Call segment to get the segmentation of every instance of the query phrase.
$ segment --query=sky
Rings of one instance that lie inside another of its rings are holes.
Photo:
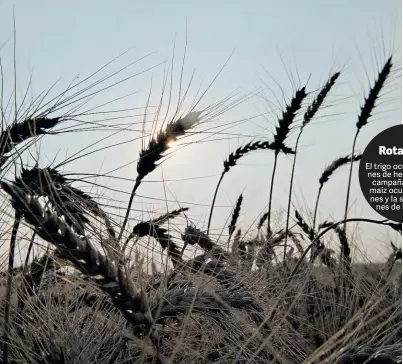
[[[182,93],[195,69],[192,86],[181,111],[186,114],[200,86],[204,89],[220,74],[199,105],[204,107],[224,99],[234,91],[246,97],[237,106],[196,128],[194,134],[178,142],[172,149],[172,156],[146,179],[139,190],[133,206],[132,219],[149,218],[181,206],[190,206],[188,216],[199,227],[205,229],[213,193],[228,154],[247,141],[271,139],[277,117],[296,89],[306,84],[309,91],[316,91],[333,72],[341,70],[342,74],[324,109],[304,132],[300,143],[292,203],[309,221],[313,210],[321,171],[336,158],[350,153],[359,109],[370,84],[389,55],[393,54],[396,68],[370,124],[364,127],[357,142],[357,151],[362,152],[373,137],[386,128],[401,123],[401,88],[399,71],[401,64],[401,2],[397,0],[259,1],[169,1],[79,1],[57,2],[52,1],[2,0],[0,4],[0,53],[3,69],[4,94],[10,98],[14,85],[13,54],[13,10],[15,14],[17,85],[18,103],[22,103],[25,91],[30,84],[28,97],[34,98],[58,81],[52,89],[53,96],[66,88],[73,79],[81,80],[122,53],[126,53],[95,76],[94,80],[134,62],[106,83],[128,78],[121,83],[94,96],[84,108],[106,104],[96,110],[123,110],[115,120],[110,120],[111,114],[88,115],[79,119],[101,122],[109,129],[45,137],[41,142],[41,162],[48,164],[63,160],[84,148],[107,137],[103,142],[92,147],[114,146],[64,165],[63,171],[85,174],[111,172],[108,179],[101,177],[91,192],[113,199],[114,205],[123,207],[135,177],[143,117],[149,96],[148,114],[159,104],[164,77],[174,53],[171,103],[166,92],[161,115],[176,105],[180,86],[182,61],[185,53]],[[232,208],[241,192],[244,198],[239,224],[245,232],[256,228],[256,221],[267,208],[273,161],[273,153],[262,151],[247,156],[226,175],[220,188],[213,217],[212,236],[225,236]],[[371,259],[380,259],[389,253],[388,242],[399,239],[390,230],[361,224],[350,228],[349,233],[361,250],[366,250]],[[319,209],[319,221],[342,219],[348,174],[346,168],[336,173],[324,188]],[[273,205],[279,228],[284,221],[292,159],[280,154],[274,189]],[[382,219],[366,202],[359,187],[358,164],[354,167],[350,216]],[[295,144],[296,128],[288,140],[290,147]],[[117,124],[127,128],[118,132]]]

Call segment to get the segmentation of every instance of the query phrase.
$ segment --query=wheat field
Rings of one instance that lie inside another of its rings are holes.
[[[0,359],[2,364],[27,363],[281,363],[399,363],[402,359],[402,318],[401,223],[353,214],[356,175],[363,151],[355,143],[368,143],[363,133],[401,81],[399,58],[394,52],[378,55],[378,67],[364,88],[353,120],[354,134],[345,133],[345,146],[350,153],[336,156],[317,176],[298,168],[304,156],[304,136],[328,115],[332,116],[332,103],[342,108],[347,96],[336,93],[339,85],[346,82],[346,67],[334,68],[319,85],[307,79],[293,80],[291,93],[279,97],[281,107],[271,114],[276,120],[268,133],[243,138],[223,159],[219,156],[208,161],[218,172],[202,217],[197,203],[198,188],[189,191],[195,202],[173,198],[165,184],[163,198],[150,193],[154,178],[163,183],[165,164],[177,170],[178,179],[190,169],[176,160],[182,158],[198,172],[198,158],[191,152],[209,150],[209,140],[230,137],[230,126],[264,119],[264,113],[251,113],[251,118],[227,119],[227,114],[252,101],[269,107],[266,83],[251,91],[237,90],[211,102],[208,96],[228,62],[203,86],[194,85],[193,73],[186,81],[184,75],[186,52],[173,56],[170,63],[149,63],[136,69],[143,56],[116,67],[126,52],[59,90],[52,87],[37,93],[30,83],[22,93],[17,86],[18,71],[13,54],[18,43],[3,49],[0,43],[1,66],[6,59],[12,66],[1,72],[0,198],[1,202],[1,324]],[[245,170],[243,178],[257,179],[243,163],[252,156],[261,156],[263,167],[271,171],[266,190],[253,192],[266,203],[264,210],[246,218],[244,212],[249,196],[245,191],[239,191],[225,215],[219,197],[226,194],[227,181],[234,172]],[[113,107],[115,101],[125,97],[116,91],[119,86],[150,72],[164,64],[162,84],[148,89],[143,100],[127,109]],[[361,251],[359,234],[369,227],[380,234],[373,239],[385,248],[386,258],[375,261]],[[296,182],[300,174],[316,189],[316,198],[301,205]],[[324,212],[331,189],[344,208],[337,216]],[[71,149],[61,152],[57,145],[70,136]],[[103,167],[102,152],[114,158],[113,166]],[[81,136],[89,135],[87,143],[72,153]],[[130,164],[123,162],[122,146],[130,150]],[[286,199],[277,207],[280,190],[286,190]],[[287,179],[280,168],[287,163],[290,167]],[[48,141],[54,146],[44,152],[41,145]],[[173,69],[173,58],[179,60],[179,69]],[[123,142],[113,138],[118,134],[127,137]],[[345,182],[335,182],[336,176],[343,176]],[[153,209],[150,201],[161,203]]]

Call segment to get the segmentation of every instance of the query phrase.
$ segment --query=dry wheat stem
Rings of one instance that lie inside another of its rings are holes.
[[[3,321],[3,358],[3,363],[8,363],[9,327],[9,319],[11,300],[11,296],[12,284],[14,269],[14,261],[15,247],[17,234],[21,219],[20,213],[16,212],[15,215],[12,232],[10,240],[9,255],[8,267],[7,282],[6,293],[4,314]]]
[[[287,232],[289,228],[289,223],[291,206],[292,192],[295,169],[296,164],[298,147],[300,138],[301,137],[304,125],[301,128],[296,141],[295,148],[295,153],[293,161],[292,170],[291,175],[289,192],[286,219],[286,228],[285,226],[286,232]],[[286,233],[284,245],[283,256],[283,261],[285,265],[286,263],[286,255],[287,247],[288,233]]]
[[[352,148],[352,152],[351,157],[349,174],[348,179],[346,197],[345,208],[344,215],[344,219],[346,219],[348,214],[349,201],[350,197],[351,182],[352,178],[353,166],[353,160],[355,149],[356,144],[359,133],[361,129],[357,128],[354,138]],[[346,225],[344,225],[342,229],[346,229]]]
[[[285,226],[286,233],[284,245],[283,256],[283,260],[284,266],[286,263],[286,258],[287,244],[288,236],[287,232],[289,228],[290,213],[291,207],[292,192],[294,176],[297,157],[298,148],[300,137],[301,137],[304,125],[301,128],[296,141],[295,146],[295,155],[294,155],[292,168],[290,181],[290,185],[289,192],[287,209],[286,218],[286,228]]]
[[[271,226],[271,217],[272,203],[272,199],[274,188],[274,182],[277,164],[278,158],[278,153],[275,153],[272,173],[270,185],[269,200],[267,215],[267,235],[268,239],[270,237],[272,233]]]
[[[357,130],[354,137],[352,148],[350,167],[347,189],[344,217],[345,221],[347,219],[351,186],[352,175],[353,165],[353,159],[355,151],[356,142],[361,128],[367,124],[370,117],[373,111],[376,106],[376,102],[379,97],[381,91],[384,86],[392,68],[392,56],[389,58],[380,72],[377,79],[374,84],[365,100],[364,104],[361,108],[361,110],[356,126],[357,126]],[[343,229],[346,229],[346,225],[344,223]]]
[[[289,105],[286,105],[286,107],[282,114],[282,117],[278,120],[278,124],[274,138],[273,146],[275,151],[274,162],[270,186],[268,211],[267,218],[268,225],[267,228],[267,236],[271,236],[271,217],[272,201],[274,186],[274,182],[277,164],[278,155],[281,150],[285,145],[285,141],[289,133],[291,126],[295,119],[297,113],[300,109],[303,101],[307,95],[304,87],[300,88],[302,89],[297,90]]]
[[[35,232],[33,232],[31,237],[29,245],[27,251],[24,266],[23,274],[25,274],[28,266],[29,258],[31,253],[32,247],[33,249],[34,240],[36,236]]]
[[[340,72],[335,72],[322,88],[317,96],[314,100],[308,107],[304,115],[303,122],[295,144],[295,152],[290,180],[290,186],[289,191],[287,211],[286,218],[286,232],[289,228],[289,224],[291,207],[292,192],[295,170],[299,141],[305,126],[309,124],[319,110],[323,103],[326,97],[334,85],[336,81],[340,75]],[[288,238],[288,234],[286,234],[284,245],[283,257],[283,261],[285,265]]]

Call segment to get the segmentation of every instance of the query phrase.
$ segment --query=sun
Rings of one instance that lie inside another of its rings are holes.
[[[176,140],[173,138],[171,139],[167,142],[167,146],[170,148],[173,148],[176,144]]]

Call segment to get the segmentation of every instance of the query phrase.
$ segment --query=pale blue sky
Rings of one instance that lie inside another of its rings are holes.
[[[282,96],[276,81],[289,97],[293,90],[286,71],[291,69],[304,85],[310,76],[308,89],[312,90],[320,86],[331,73],[343,67],[343,74],[328,103],[329,107],[307,129],[301,140],[301,152],[298,158],[294,203],[301,209],[313,209],[318,185],[317,180],[323,168],[337,157],[349,153],[355,130],[356,116],[364,94],[368,87],[367,72],[372,80],[379,65],[393,52],[399,68],[401,63],[401,0],[278,1],[115,1],[18,1],[2,0],[0,4],[0,45],[7,41],[0,53],[4,68],[6,94],[10,95],[13,86],[12,67],[13,6],[15,6],[17,39],[17,85],[21,97],[32,73],[33,95],[45,90],[62,76],[60,87],[65,86],[78,74],[87,75],[125,50],[134,47],[124,58],[110,67],[111,71],[151,52],[158,51],[124,72],[122,77],[148,68],[170,59],[175,35],[177,40],[176,57],[178,66],[183,55],[187,21],[188,46],[186,60],[186,77],[196,68],[195,87],[188,97],[191,101],[201,79],[205,85],[213,79],[233,50],[232,58],[207,96],[205,102],[219,100],[238,88],[249,93],[265,84],[274,91],[265,91],[266,98],[277,105]],[[225,158],[244,141],[251,139],[221,134],[225,140],[197,145],[178,150],[174,157],[163,164],[164,179],[178,179],[202,176],[206,178],[167,183],[165,192],[162,184],[144,182],[138,194],[168,199],[209,205]],[[264,210],[267,203],[273,155],[262,151],[246,158],[225,177],[216,205],[232,206],[240,192],[244,191],[244,207],[240,222],[245,228]],[[129,93],[140,92],[116,103],[115,108],[144,107],[153,77],[153,104],[158,103],[163,67],[159,67],[98,96],[95,105]],[[358,142],[358,150],[362,151],[371,139],[383,129],[401,122],[400,83],[396,76],[387,88],[389,92],[369,125],[364,128]],[[85,173],[110,170],[136,159],[138,155],[139,143],[130,143],[83,159],[65,168]],[[325,186],[319,213],[324,220],[342,217],[347,173],[344,168]],[[101,133],[90,133],[43,139],[43,151],[51,160],[58,151],[59,160],[98,139]],[[226,132],[263,138],[271,136],[273,116],[261,117],[239,124]],[[220,117],[220,123],[227,123],[258,115],[269,108],[262,98],[255,97]],[[291,159],[281,156],[276,180],[274,206],[280,212],[285,209]],[[352,193],[352,216],[381,217],[372,211],[362,195],[355,170]],[[361,225],[362,243],[370,247],[373,255],[382,246],[377,239],[397,238],[389,231]],[[164,202],[136,199],[135,208],[148,211],[167,208]],[[201,227],[206,226],[209,208],[195,207],[189,214]],[[222,227],[231,212],[231,207],[215,209],[214,230]],[[139,136],[133,130],[110,138],[107,145]],[[135,165],[131,164],[113,175],[135,179]],[[129,191],[131,184],[114,179],[107,181],[108,186]],[[146,180],[161,180],[162,172],[159,168]],[[178,90],[179,72],[176,68],[174,90]],[[141,116],[118,122],[142,121]],[[99,190],[101,194],[112,196],[111,191]],[[129,197],[115,194],[114,198],[122,200]],[[172,202],[169,207],[178,208]],[[192,140],[201,139],[196,135]]]

